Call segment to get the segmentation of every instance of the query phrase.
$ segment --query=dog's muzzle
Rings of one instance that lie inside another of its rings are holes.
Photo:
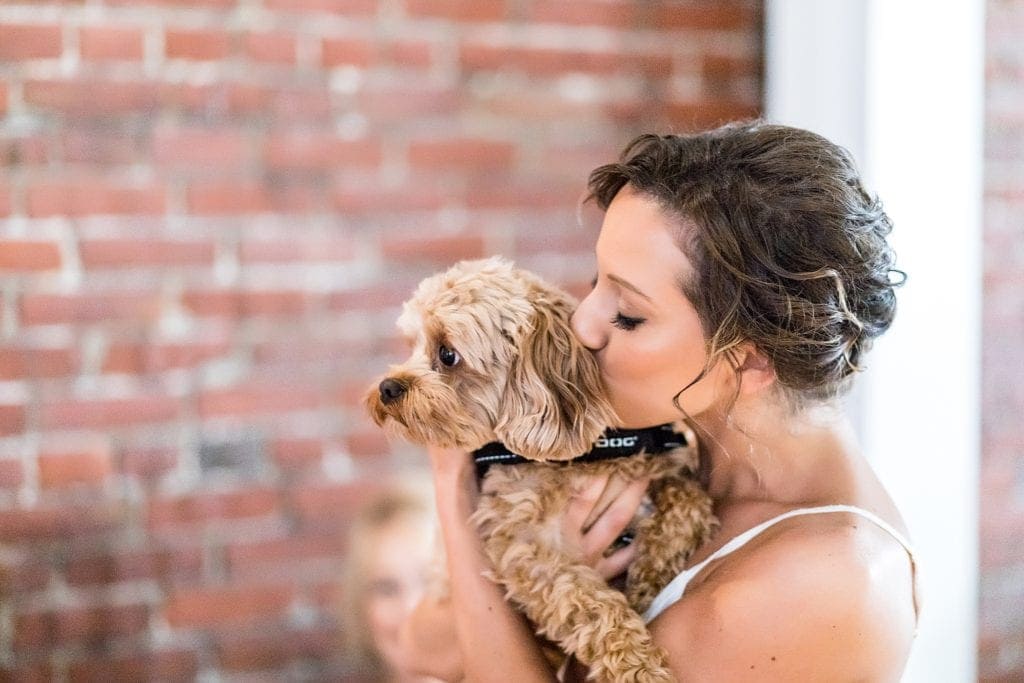
[[[386,378],[379,385],[379,393],[381,402],[385,405],[389,405],[394,402],[400,399],[405,395],[407,388],[404,384],[391,378]]]

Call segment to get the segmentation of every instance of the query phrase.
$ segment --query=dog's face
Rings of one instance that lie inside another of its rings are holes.
[[[425,279],[404,307],[397,326],[413,347],[412,356],[403,364],[396,366],[367,394],[366,405],[376,423],[395,431],[412,442],[473,450],[491,441],[502,441],[511,451],[533,459],[568,459],[586,452],[605,427],[614,422],[614,414],[604,394],[599,372],[592,354],[577,341],[568,324],[575,303],[564,293],[500,258],[460,262],[446,272]]]

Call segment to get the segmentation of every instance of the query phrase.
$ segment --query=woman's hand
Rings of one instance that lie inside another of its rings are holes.
[[[628,483],[617,477],[602,475],[589,480],[572,498],[562,520],[562,535],[568,549],[582,562],[594,568],[607,581],[619,575],[626,570],[635,557],[635,548],[633,543],[608,554],[609,548],[629,525],[641,503],[649,483],[647,478]]]
[[[427,452],[431,465],[437,497],[444,496],[453,501],[456,497],[465,504],[464,511],[467,515],[475,509],[479,493],[473,460],[470,454],[463,450],[433,446],[427,446]],[[444,503],[439,497],[438,503]]]

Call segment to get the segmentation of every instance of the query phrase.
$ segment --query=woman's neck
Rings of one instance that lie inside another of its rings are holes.
[[[848,472],[857,452],[856,444],[848,421],[839,409],[828,407],[809,409],[795,415],[777,401],[747,399],[736,402],[727,417],[702,415],[698,422],[702,439],[709,494],[720,503],[756,501],[784,504],[802,504],[829,497]]]

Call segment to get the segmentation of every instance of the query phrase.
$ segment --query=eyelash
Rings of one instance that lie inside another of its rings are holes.
[[[617,328],[627,331],[633,330],[645,321],[645,319],[626,316],[618,312],[610,322]]]

